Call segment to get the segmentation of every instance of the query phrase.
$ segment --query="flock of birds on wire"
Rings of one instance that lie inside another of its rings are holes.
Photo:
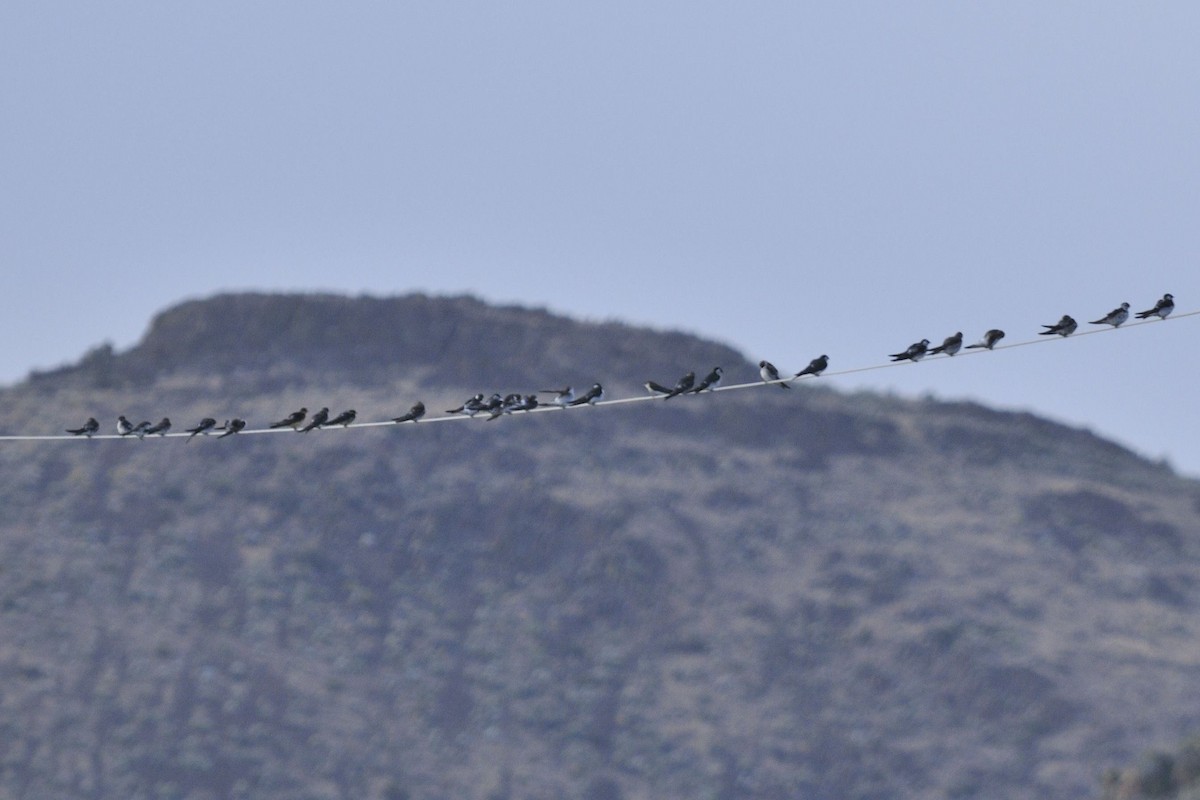
[[[489,421],[514,412],[526,412],[549,405],[564,408],[594,404],[605,398],[601,383],[596,383],[578,396],[570,385],[559,389],[541,390],[540,394],[552,394],[553,398],[547,403],[540,402],[538,394],[475,395],[456,408],[446,410],[445,414],[473,416],[485,413]],[[290,428],[302,434],[328,427],[349,427],[357,418],[357,412],[351,409],[331,417],[328,407],[323,407],[309,417],[307,408],[302,408],[271,424],[270,429]],[[650,394],[667,400],[684,394],[696,394],[715,389],[722,379],[723,369],[718,366],[697,382],[695,372],[687,372],[672,388],[650,380],[643,384]],[[954,356],[964,348],[962,332],[957,332],[933,348],[929,339],[922,339],[901,352],[888,355],[892,361],[919,361],[928,355]],[[806,376],[819,377],[829,366],[829,356],[823,354],[811,361],[807,367],[790,377],[784,377],[772,363],[764,360],[758,363],[762,382],[789,389],[790,382]],[[206,417],[193,427],[185,429],[189,441],[196,436],[218,433],[217,439],[233,435],[245,430],[247,422],[240,418],[230,419],[220,426],[214,418]],[[122,414],[117,421],[117,434],[122,437],[165,436],[173,426],[166,416],[155,425],[147,420],[134,425]],[[1152,308],[1136,313],[1137,319],[1146,320],[1154,316],[1164,321],[1175,308],[1173,295],[1167,292]],[[1069,315],[1064,315],[1056,324],[1042,326],[1041,335],[1069,336],[1077,330],[1078,322]],[[1130,303],[1124,303],[1091,324],[1118,327],[1130,318]],[[966,345],[965,349],[992,349],[1006,334],[1001,329],[991,329],[975,344]],[[415,423],[426,415],[424,402],[417,402],[407,413],[392,419],[394,423]],[[66,429],[67,433],[90,438],[101,430],[99,422],[93,417],[77,428]]]

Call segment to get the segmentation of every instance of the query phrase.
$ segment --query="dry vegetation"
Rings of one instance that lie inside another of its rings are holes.
[[[1103,768],[1132,760],[1148,742],[1179,739],[1195,725],[1193,691],[1200,674],[1199,487],[1088,433],[977,406],[840,394],[817,385],[495,421],[227,440],[6,444],[0,450],[0,798],[590,798],[1096,797]],[[727,347],[675,334],[571,322],[542,312],[488,307],[469,299],[230,296],[183,305],[160,316],[141,345],[123,355],[101,348],[74,365],[2,392],[6,431],[53,431],[84,418],[242,416],[259,425],[301,405],[356,406],[362,420],[392,417],[420,398],[439,410],[477,391],[522,391],[597,380],[628,394],[643,380],[724,364],[729,382],[754,379],[757,369]]]

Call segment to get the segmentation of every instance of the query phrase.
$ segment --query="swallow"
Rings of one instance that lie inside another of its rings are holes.
[[[505,397],[499,408],[495,409],[489,417],[489,421],[495,419],[503,414],[509,414],[515,411],[530,411],[538,407],[539,403],[537,396],[532,395],[511,394]]]
[[[426,409],[423,402],[419,402],[412,406],[408,413],[392,420],[397,423],[410,422],[416,422],[425,415]]]
[[[1175,306],[1172,294],[1166,293],[1155,305],[1152,309],[1136,313],[1137,319],[1147,319],[1152,316],[1158,316],[1161,320],[1165,320],[1168,315],[1174,310]]]
[[[916,362],[923,358],[927,354],[930,341],[928,339],[924,339],[911,345],[903,353],[891,354],[890,356],[893,362],[905,360],[910,360]]]
[[[128,421],[124,415],[118,417],[117,431],[120,436],[127,436],[133,432],[134,426]]]
[[[669,394],[672,390],[654,381],[650,380],[643,384],[649,394],[653,395],[658,394]]]
[[[152,427],[152,423],[149,420],[141,422],[130,431],[130,434],[136,436],[139,440],[143,439],[147,431]]]
[[[707,390],[710,391],[720,383],[723,373],[722,367],[717,366],[707,375],[702,379],[703,380],[690,391],[697,394]]]
[[[604,396],[604,392],[600,383],[595,383],[585,393],[569,403],[568,406],[577,406],[585,404],[591,405],[602,400]]]
[[[544,393],[554,394],[555,398],[551,402],[563,408],[576,398],[572,386],[567,386],[561,389],[540,390]]]
[[[495,419],[504,414],[510,413],[523,403],[524,399],[522,395],[518,394],[509,394],[501,398],[497,395],[490,401],[486,410],[490,411],[489,421]]]
[[[337,425],[341,425],[347,427],[356,420],[357,412],[353,408],[342,413],[324,423],[324,426],[331,427]]]
[[[238,433],[246,427],[246,421],[239,418],[234,418],[225,422],[224,429],[224,433],[217,437],[218,439]]]
[[[1107,324],[1111,325],[1115,328],[1124,323],[1129,317],[1129,310],[1130,304],[1124,301],[1119,307],[1111,311],[1101,319],[1088,323],[1091,324]]]
[[[488,400],[482,403],[477,410],[473,412],[468,408],[469,415],[473,417],[475,413],[480,413],[485,412],[492,413],[500,409],[505,405],[506,399],[498,393],[493,393]],[[510,394],[507,397],[511,399],[514,396]]]
[[[100,426],[98,421],[93,417],[89,417],[87,421],[79,428],[75,429],[66,429],[66,432],[70,433],[76,436],[82,435],[89,438],[98,431]]]
[[[470,398],[457,408],[448,410],[445,412],[449,414],[467,413],[470,417],[484,409],[484,395],[480,393]]]
[[[329,418],[329,412],[327,407],[322,407],[319,411],[313,414],[308,424],[299,430],[302,432],[308,432],[314,429],[322,427]]]
[[[268,428],[275,429],[285,427],[291,427],[296,431],[306,418],[308,409],[305,406],[300,409],[290,414],[283,419],[271,424]]]
[[[216,426],[216,421],[212,418],[203,418],[196,427],[190,429],[186,429],[186,432],[190,433],[189,441],[197,435],[202,433],[206,435]]]
[[[1039,335],[1046,335],[1057,334],[1064,337],[1068,336],[1076,331],[1078,324],[1070,315],[1064,315],[1056,325],[1042,325],[1046,330],[1039,333]]]
[[[171,422],[168,417],[164,417],[159,423],[150,427],[145,431],[145,435],[152,435],[156,434],[163,437],[171,429]]]
[[[691,390],[695,383],[695,373],[690,371],[678,381],[673,389],[665,395],[664,399],[668,400],[675,396],[685,393]]]
[[[798,378],[805,375],[811,375],[815,377],[820,376],[821,373],[827,369],[828,365],[828,356],[823,354],[812,360],[804,370],[795,374],[794,378]]]
[[[929,354],[934,355],[944,353],[949,356],[953,356],[961,350],[963,341],[963,335],[961,331],[943,340],[943,344],[929,350]]]
[[[759,363],[760,376],[764,383],[768,383],[780,381],[781,377],[776,367],[769,361],[762,360]],[[781,388],[788,389],[791,387],[785,381],[778,384]]]
[[[984,335],[980,342],[967,346],[966,349],[971,349],[984,348],[990,350],[1005,336],[1005,331],[998,329],[990,329]]]

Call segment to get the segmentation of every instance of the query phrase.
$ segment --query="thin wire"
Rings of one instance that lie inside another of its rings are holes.
[[[1174,321],[1200,315],[1198,311],[1174,314],[1163,320],[1154,318],[1126,323],[1118,327],[1106,327],[1077,332],[1065,337],[1057,335],[1047,336],[1006,344],[997,344],[990,350],[997,351],[1125,330],[1143,325]],[[509,412],[504,415],[520,416],[534,413],[568,411],[586,408],[665,400],[667,395],[649,394],[599,401],[594,403],[569,406],[543,405],[531,410]],[[90,437],[58,434],[54,435],[0,435],[0,441],[34,441],[143,440],[133,435],[97,434]],[[774,381],[759,381],[714,387],[708,391],[718,392],[742,390],[773,385],[812,381],[819,376],[805,376],[798,378],[784,378]],[[910,365],[915,363],[906,359],[854,368],[825,372],[818,378],[822,379]],[[480,413],[474,416],[462,414],[423,418],[419,425],[477,419],[487,421],[494,418],[489,414]],[[414,423],[397,423],[390,419],[383,421],[357,422],[347,426],[323,427],[316,430],[324,431],[405,425]],[[291,427],[245,429],[231,436],[297,433]],[[192,438],[193,434],[187,431],[162,434],[152,434],[144,438]],[[984,354],[991,351],[985,348],[961,350],[954,358]],[[948,361],[948,357],[929,359],[935,361]],[[211,433],[220,433],[222,429],[214,428]]]

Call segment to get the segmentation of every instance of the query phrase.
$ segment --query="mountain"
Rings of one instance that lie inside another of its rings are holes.
[[[194,440],[0,442],[0,725],[0,796],[104,798],[638,798],[1096,797],[1102,771],[1196,728],[1193,690],[1200,675],[1200,485],[1086,431],[972,404],[840,393],[824,379],[795,385],[498,419]],[[226,295],[182,304],[157,316],[142,341],[124,353],[101,346],[76,363],[3,390],[3,433],[56,433],[94,415],[111,431],[117,414],[189,425],[203,417],[244,417],[256,428],[299,407],[357,408],[360,421],[390,419],[421,398],[435,416],[473,394],[601,383],[617,397],[721,364],[729,384],[757,379],[756,359],[694,336],[484,304],[470,298]]]

